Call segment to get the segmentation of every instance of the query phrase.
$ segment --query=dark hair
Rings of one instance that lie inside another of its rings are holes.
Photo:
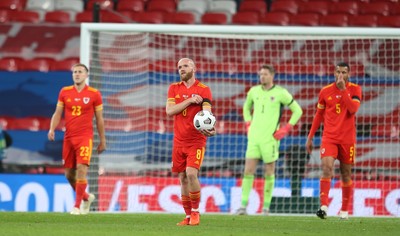
[[[271,74],[275,74],[275,70],[273,66],[271,65],[269,65],[265,64],[261,66],[261,69],[265,69],[269,70]]]
[[[73,68],[78,67],[78,66],[82,67],[87,71],[85,72],[89,72],[89,69],[88,68],[85,64],[79,63],[75,64],[71,67]]]
[[[339,62],[339,64],[338,62],[336,66],[339,67],[347,67],[349,72],[350,70],[350,65],[349,67],[348,63],[344,62]]]

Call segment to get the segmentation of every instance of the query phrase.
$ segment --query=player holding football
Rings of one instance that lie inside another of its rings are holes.
[[[321,206],[316,215],[323,220],[327,217],[329,194],[334,167],[335,159],[339,160],[342,185],[342,207],[339,215],[341,219],[348,219],[348,207],[353,195],[353,183],[351,178],[352,168],[355,162],[355,149],[356,138],[355,115],[360,106],[362,91],[359,85],[349,82],[350,68],[348,64],[342,62],[335,65],[335,82],[323,87],[320,92],[317,106],[317,110],[307,139],[306,146],[307,152],[311,153],[313,148],[313,144],[312,140],[315,133],[323,121],[324,127],[320,149],[322,173],[320,181],[320,202]]]
[[[76,198],[74,207],[70,213],[74,215],[85,214],[89,212],[91,203],[95,200],[95,195],[86,193],[87,181],[86,177],[91,158],[93,142],[93,126],[92,124],[93,114],[96,118],[96,122],[98,133],[100,138],[100,142],[96,150],[100,155],[106,148],[106,143],[103,114],[103,106],[101,92],[85,84],[88,77],[88,68],[83,64],[77,64],[72,67],[72,74],[74,85],[62,88],[59,94],[56,110],[51,119],[50,128],[48,134],[48,139],[53,142],[55,138],[55,130],[61,119],[63,112],[65,117],[66,127],[64,138],[62,157],[63,157],[63,164],[65,171],[65,176],[76,193]],[[82,211],[79,209],[83,199]]]
[[[263,214],[268,216],[275,180],[275,162],[279,156],[279,148],[280,140],[290,133],[293,127],[301,117],[302,111],[300,105],[296,102],[288,91],[282,87],[274,84],[275,69],[269,65],[263,65],[259,72],[260,84],[251,88],[247,94],[243,109],[244,120],[247,126],[248,136],[244,173],[242,183],[241,207],[237,210],[236,214],[241,215],[247,214],[246,209],[254,180],[254,176],[259,160],[263,160],[265,172]],[[284,106],[288,106],[292,113],[288,124],[281,126],[279,124]]]
[[[212,96],[210,88],[204,84],[195,79],[195,75],[196,69],[193,60],[186,58],[181,58],[177,65],[181,81],[173,83],[169,86],[167,103],[166,104],[166,114],[169,116],[174,116],[174,136],[172,156],[172,173],[178,173],[181,186],[181,198],[183,207],[186,215],[185,219],[177,224],[181,226],[186,225],[199,225],[200,221],[199,208],[201,188],[198,178],[198,174],[204,157],[206,142],[206,138],[216,134],[215,128],[208,130],[196,130],[193,124],[194,115],[201,110],[207,110],[211,112],[211,106]]]

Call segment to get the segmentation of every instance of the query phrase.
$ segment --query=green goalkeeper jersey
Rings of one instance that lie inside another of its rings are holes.
[[[265,141],[273,139],[273,133],[279,128],[279,124],[282,113],[285,106],[288,106],[292,112],[289,122],[292,125],[296,125],[302,114],[302,110],[298,103],[294,100],[292,95],[283,87],[275,85],[267,91],[263,89],[262,85],[258,85],[251,88],[248,93],[243,108],[243,115],[246,122],[251,122],[251,125],[249,129],[248,138],[252,140],[261,140]]]

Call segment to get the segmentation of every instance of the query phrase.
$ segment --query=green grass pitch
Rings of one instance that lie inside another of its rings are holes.
[[[38,235],[42,236],[46,235],[59,236],[66,235],[70,236],[75,235],[95,236],[106,235],[131,235],[178,236],[183,235],[188,236],[225,235],[230,236],[283,235],[287,236],[316,235],[320,236],[327,235],[337,236],[352,235],[372,236],[395,235],[400,235],[400,218],[378,217],[370,217],[364,218],[352,217],[348,220],[340,220],[336,217],[330,217],[324,221],[314,216],[243,216],[208,214],[202,214],[200,226],[176,226],[175,224],[183,219],[183,215],[177,214],[129,214],[125,213],[115,214],[94,213],[87,215],[70,215],[66,213],[34,213],[0,212],[0,235]]]

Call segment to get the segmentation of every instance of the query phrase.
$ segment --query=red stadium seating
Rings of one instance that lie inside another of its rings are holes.
[[[312,2],[303,2],[299,3],[298,13],[316,13],[322,15],[326,15],[328,14],[328,10],[330,3],[327,1],[314,1]]]
[[[97,3],[99,4],[101,9],[108,9],[113,10],[114,8],[114,1],[112,0],[88,0],[86,4],[86,10],[92,10],[94,6],[95,3]]]
[[[362,3],[360,6],[359,10],[359,14],[363,14],[366,15],[370,14],[383,15],[389,15],[390,13],[390,7],[389,3],[383,2],[375,2],[371,3]]]
[[[273,2],[271,8],[271,12],[286,12],[292,14],[296,14],[298,10],[298,5],[297,1],[293,0],[289,0],[285,1],[279,1]]]
[[[349,16],[348,23],[349,26],[362,27],[376,27],[377,25],[377,15],[358,15],[354,16]]]
[[[68,12],[62,11],[53,11],[51,12],[46,12],[44,20],[45,22],[60,23],[69,23],[71,22],[70,18],[70,14]]]
[[[284,12],[269,12],[263,17],[261,17],[260,22],[261,24],[270,25],[285,26],[289,24],[290,16],[288,13]]]
[[[202,24],[219,25],[227,24],[228,21],[227,16],[227,15],[223,13],[211,12],[206,12],[206,13],[202,15],[201,22]]]
[[[0,71],[9,71],[14,72],[18,71],[18,60],[14,58],[4,58],[0,59]]]
[[[346,14],[328,14],[330,15],[322,16],[321,15],[320,20],[319,22],[320,26],[331,26],[342,27],[346,27],[348,24],[348,15]]]
[[[139,12],[144,11],[145,7],[145,4],[143,0],[122,0],[118,1],[116,10],[119,11],[128,11]]]
[[[164,14],[160,12],[138,12],[132,14],[132,19],[137,22],[142,23],[159,24],[163,24],[164,22]]]
[[[263,1],[245,1],[241,3],[239,7],[239,12],[250,12],[257,13],[259,17],[264,15],[267,11],[267,6],[265,2]]]
[[[131,13],[126,11],[122,12],[121,12],[102,11],[101,10],[100,17],[100,21],[102,22],[121,23],[128,23],[132,22],[131,15]]]
[[[81,23],[84,22],[93,22],[93,15],[92,11],[83,11],[85,12],[80,12],[75,15],[75,22]]]
[[[16,11],[20,11],[24,9],[24,5],[22,1],[18,0],[1,0],[0,3],[0,9],[3,9]]]
[[[291,25],[302,26],[318,26],[319,24],[319,14],[313,13],[306,13],[302,14],[291,15],[290,20],[289,24]]]
[[[53,59],[41,58],[33,58],[35,59],[27,60],[26,60],[21,63],[21,67],[18,68],[19,71],[35,71],[46,72],[50,71],[50,66],[54,61]]]
[[[39,23],[40,21],[40,15],[38,12],[34,11],[10,11],[10,21],[17,22],[35,23]]]
[[[391,16],[379,16],[377,22],[377,26],[380,27],[400,27],[400,16],[398,15],[395,15]]]
[[[147,11],[158,11],[168,13],[175,12],[177,7],[175,0],[150,0],[147,4]]]
[[[354,15],[358,14],[358,8],[359,10],[358,1],[350,1],[348,2],[343,2],[335,4],[330,4],[329,14],[345,14]]]
[[[9,20],[9,10],[1,10],[0,8],[0,23],[5,23],[9,22],[10,18]]]
[[[238,12],[232,16],[232,24],[243,25],[255,25],[259,24],[259,18],[258,14],[254,14],[254,12]]]
[[[165,22],[167,23],[176,24],[195,24],[195,17],[193,13],[189,12],[172,12],[170,13],[169,13],[165,16],[166,20]]]
[[[53,71],[70,71],[73,65],[74,65],[80,62],[78,58],[69,58],[64,60],[54,61],[51,65],[50,70]]]

